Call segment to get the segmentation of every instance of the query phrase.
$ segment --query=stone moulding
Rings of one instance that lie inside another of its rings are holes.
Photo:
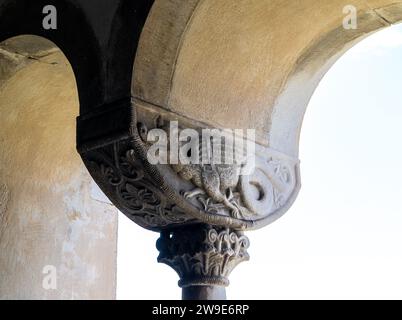
[[[155,231],[159,231],[196,223],[202,223],[227,227],[237,230],[246,230],[260,228],[272,222],[284,214],[294,201],[300,188],[299,165],[298,160],[261,145],[256,146],[255,170],[250,175],[241,175],[233,168],[217,166],[213,168],[202,165],[183,165],[177,166],[166,164],[151,165],[146,156],[150,146],[146,139],[147,130],[157,127],[155,119],[166,121],[178,121],[181,127],[200,129],[200,124],[165,111],[147,108],[133,101],[133,118],[129,136],[121,140],[103,144],[95,145],[88,149],[81,149],[81,155],[92,176],[112,202],[127,216],[142,227]]]

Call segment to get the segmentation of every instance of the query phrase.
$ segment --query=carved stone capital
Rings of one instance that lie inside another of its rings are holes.
[[[249,260],[249,256],[247,252],[249,245],[249,241],[247,237],[240,232],[221,227],[215,227],[208,225],[194,225],[163,232],[157,242],[157,248],[160,252],[158,262],[166,264],[173,268],[178,274],[180,278],[179,286],[183,288],[191,286],[220,286],[225,287],[229,285],[228,277],[232,271],[239,263]]]
[[[215,129],[204,124],[185,118],[163,109],[133,100],[131,124],[127,136],[112,140],[105,139],[99,143],[80,149],[80,153],[92,176],[104,192],[118,208],[132,220],[143,227],[157,232],[175,227],[198,223],[223,226],[238,230],[246,230],[260,228],[272,222],[285,213],[295,199],[300,187],[299,168],[298,160],[259,144],[255,144],[254,170],[246,174],[242,174],[242,168],[248,165],[247,161],[230,165],[180,164],[150,164],[149,157],[150,143],[147,139],[149,132],[153,129],[165,131],[169,139],[170,129],[160,123],[178,122],[178,131],[189,129],[199,135],[200,142],[204,128]]]

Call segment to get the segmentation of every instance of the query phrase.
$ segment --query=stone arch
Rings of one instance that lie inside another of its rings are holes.
[[[357,11],[358,28],[347,30],[343,27],[344,7],[351,4],[347,0],[329,1],[318,1],[309,0],[297,2],[279,1],[240,0],[235,2],[228,0],[217,1],[209,0],[179,1],[167,1],[156,0],[149,15],[142,33],[134,67],[133,88],[134,103],[138,110],[147,110],[184,119],[188,122],[217,128],[256,129],[258,145],[277,152],[298,162],[298,143],[304,112],[311,96],[323,75],[330,67],[348,48],[373,32],[402,20],[402,1],[386,0],[353,1]],[[292,204],[300,187],[300,179],[297,172],[293,192],[282,207],[267,219],[258,220],[245,228],[260,228],[282,216]]]
[[[76,118],[79,112],[79,102],[78,91],[72,67],[63,52],[52,42],[39,36],[24,35],[10,38],[0,44],[0,235],[0,256],[1,281],[0,297],[4,299],[111,299],[115,297],[117,211],[99,193],[76,151]],[[55,267],[56,287],[49,288],[44,285],[48,265]]]
[[[393,3],[359,12],[358,17],[359,25],[357,30],[345,30],[341,25],[321,33],[319,37],[307,45],[299,55],[291,70],[286,77],[284,84],[273,105],[270,134],[270,142],[273,147],[298,157],[300,132],[302,125],[304,115],[311,97],[321,80],[339,58],[351,48],[362,40],[380,30],[402,21],[402,3],[399,1],[394,1]]]
[[[56,30],[47,30],[43,29],[42,24],[43,15],[41,9],[50,3],[44,0],[33,1],[25,0],[7,0],[0,4],[0,42],[19,35],[30,34],[43,37],[51,41],[61,49],[71,64],[77,80],[78,91],[80,100],[80,113],[84,114],[88,112],[93,108],[103,104],[105,93],[105,77],[102,59],[102,52],[99,40],[96,36],[89,20],[83,9],[79,5],[67,0],[57,1],[56,6],[58,14],[58,25]]]

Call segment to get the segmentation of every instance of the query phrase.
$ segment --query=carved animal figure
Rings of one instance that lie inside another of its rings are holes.
[[[242,209],[233,199],[233,190],[237,187],[239,180],[240,168],[236,165],[214,164],[209,164],[203,165],[199,164],[193,165],[195,164],[185,165],[180,164],[171,166],[176,173],[184,179],[193,183],[197,188],[189,192],[184,193],[184,196],[189,199],[201,194],[205,194],[213,200],[214,202],[223,204],[231,210],[232,215],[238,218],[242,215]]]
[[[222,203],[230,210],[232,215],[237,218],[243,217],[243,210],[246,209],[242,207],[234,200],[233,191],[238,186],[240,174],[241,165],[236,163],[232,164],[228,164],[214,163],[214,160],[211,156],[205,165],[201,163],[203,152],[199,152],[200,158],[200,164],[184,164],[180,163],[176,164],[170,164],[171,168],[182,178],[187,181],[191,181],[197,188],[189,192],[183,194],[185,198],[190,199],[199,195],[205,195],[215,203]],[[139,130],[141,138],[146,142],[147,130],[144,125],[140,125]],[[168,134],[169,130],[164,125],[160,125],[160,121],[158,118],[157,123],[157,127],[164,129]],[[224,148],[222,148],[222,159],[225,159]],[[202,142],[200,142],[200,150],[206,152],[202,147]]]

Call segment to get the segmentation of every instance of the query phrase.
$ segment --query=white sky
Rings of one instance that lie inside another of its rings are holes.
[[[402,24],[378,32],[357,45],[341,58],[325,77],[317,89],[308,107],[302,133],[300,151],[302,182],[303,186],[297,201],[284,217],[264,229],[248,233],[251,243],[250,253],[251,260],[238,266],[230,277],[231,285],[227,290],[228,299],[402,299],[402,141]],[[181,292],[177,285],[178,277],[172,268],[156,262],[157,252],[155,245],[158,234],[143,230],[121,214],[119,218],[118,271],[117,299],[180,299]]]

